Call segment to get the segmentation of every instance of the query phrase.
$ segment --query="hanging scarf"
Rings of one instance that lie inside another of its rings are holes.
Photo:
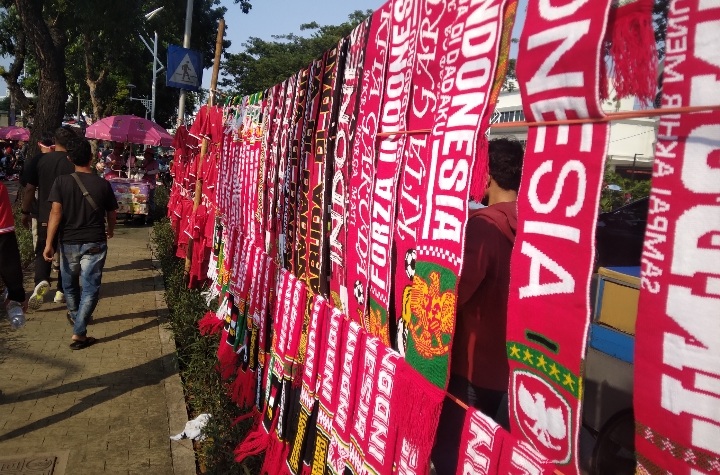
[[[422,212],[425,198],[423,194],[427,185],[428,171],[425,166],[429,161],[429,136],[425,134],[410,134],[406,138],[403,172],[400,177],[397,206],[397,220],[393,236],[396,253],[397,268],[394,274],[394,290],[397,337],[394,345],[404,357],[406,350],[410,312],[403,312],[406,295],[410,290],[415,272],[417,256],[416,250],[417,234],[420,228]],[[412,78],[412,87],[409,98],[410,104],[408,109],[407,130],[429,129],[433,126],[435,112],[439,103],[439,85],[442,73],[440,60],[445,37],[454,18],[454,12],[448,12],[448,3],[423,0],[419,8],[422,14],[416,41],[416,60]]]
[[[635,446],[638,457],[638,473],[657,474],[719,473],[720,469],[720,339],[720,192],[720,164],[717,159],[720,148],[720,111],[662,116],[659,122],[648,217],[641,263],[641,289],[636,329],[634,379]],[[717,45],[720,40],[720,5],[700,1],[671,5],[668,21],[664,78],[661,107],[719,105],[717,78],[720,74]]]
[[[345,224],[348,218],[348,203],[350,197],[348,193],[350,164],[352,160],[353,146],[356,133],[360,80],[362,73],[369,21],[367,19],[354,28],[349,37],[347,51],[345,56],[338,116],[337,132],[334,144],[332,180],[326,178],[325,183],[329,185],[330,199],[332,206],[330,217],[330,233],[328,237],[329,257],[329,294],[335,307],[339,308],[344,314],[348,315],[348,287],[346,277],[346,265],[348,249],[346,236],[347,230]]]
[[[321,372],[318,376],[316,391],[319,404],[317,418],[315,445],[312,458],[311,469],[312,473],[324,473],[329,450],[332,433],[332,424],[338,402],[338,385],[340,365],[344,344],[343,337],[347,323],[343,316],[338,310],[333,308],[327,321],[325,344],[320,357],[324,361]]]
[[[278,207],[278,201],[279,139],[280,132],[285,115],[285,90],[288,80],[279,85],[276,85],[273,89],[273,95],[276,99],[277,112],[273,115],[268,138],[268,158],[266,184],[266,194],[267,194],[264,217],[266,234],[265,237],[265,249],[269,256],[275,258],[277,255],[277,249],[278,229],[277,225],[276,214]]]
[[[392,243],[395,226],[397,185],[402,166],[406,135],[401,134],[379,138],[378,143],[375,178],[373,184],[372,223],[370,237],[369,300],[369,312],[366,323],[366,327],[370,333],[379,337],[385,345],[390,345],[390,327],[388,313],[393,280]],[[393,0],[391,6],[392,18],[389,20],[392,24],[389,47],[387,51],[388,68],[383,93],[383,102],[378,120],[380,132],[398,132],[406,129],[411,79],[415,59],[416,37],[419,20],[419,1],[408,2],[403,0]]]
[[[398,359],[392,407],[398,412],[397,419],[398,435],[395,447],[395,465],[398,473],[404,475],[429,473],[430,458],[444,398],[445,392],[430,382],[413,368],[403,359]]]
[[[288,205],[289,197],[289,148],[292,132],[292,126],[295,103],[295,97],[297,81],[297,75],[293,75],[287,80],[286,89],[283,121],[279,131],[278,140],[278,164],[276,208],[274,212],[275,225],[277,230],[278,237],[277,242],[277,256],[280,266],[286,267],[287,257],[287,234],[286,209]]]
[[[350,179],[349,194],[350,198],[347,231],[346,272],[348,285],[352,285],[352,295],[348,303],[348,318],[362,323],[367,330],[366,310],[368,301],[367,297],[370,260],[370,239],[373,189],[373,178],[375,174],[375,142],[384,89],[386,63],[390,33],[392,1],[388,1],[370,17],[369,40],[365,53],[359,110],[357,135],[353,147],[353,161]]]
[[[325,322],[328,310],[327,301],[321,296],[315,295],[312,305],[312,310],[305,361],[302,377],[302,383],[300,400],[301,406],[298,419],[293,431],[294,438],[288,461],[288,465],[291,472],[296,475],[300,473],[303,466],[303,457],[314,433],[311,429],[311,417],[315,409],[316,395],[315,391],[318,380],[318,375],[321,363],[320,352],[325,335]]]
[[[355,408],[355,396],[358,390],[357,382],[362,352],[363,330],[358,322],[348,322],[345,327],[345,332],[343,336],[344,348],[342,362],[337,409],[333,421],[332,435],[327,462],[327,470],[336,475],[342,475],[350,454],[350,428]]]
[[[308,285],[313,292],[327,294],[326,244],[325,240],[328,218],[329,192],[326,178],[332,169],[334,137],[336,133],[338,102],[337,94],[339,80],[343,72],[342,68],[346,42],[343,38],[337,46],[327,51],[324,56],[324,70],[322,78],[322,91],[316,129],[313,142],[313,153],[308,155],[309,161],[308,166],[310,170],[308,228],[309,232],[307,249],[308,277]]]
[[[303,129],[301,135],[301,141],[298,145],[298,151],[300,155],[297,200],[297,212],[298,216],[297,235],[295,242],[295,259],[297,263],[297,277],[309,284],[308,278],[309,264],[307,250],[311,224],[310,220],[312,216],[309,203],[312,199],[312,174],[314,167],[312,140],[320,103],[323,62],[321,58],[312,62],[309,69],[309,83],[307,87],[307,104],[304,109]]]
[[[590,313],[589,288],[593,265],[594,235],[609,129],[605,122],[572,126],[530,127],[518,203],[518,227],[512,256],[508,314],[507,347],[510,366],[510,404],[512,433],[523,435],[534,448],[567,475],[578,473],[577,454],[582,398],[582,372]],[[605,116],[597,100],[601,79],[598,73],[607,16],[610,2],[595,1],[565,9],[535,3],[529,7],[521,41],[517,70],[527,121]]]
[[[458,10],[453,21],[454,38],[446,43],[447,49],[441,54],[445,65],[439,94],[440,100],[429,141],[430,153],[425,167],[428,174],[421,228],[417,240],[417,258],[412,287],[404,300],[405,311],[411,314],[406,320],[408,334],[406,358],[413,367],[439,387],[445,387],[449,370],[449,358],[455,321],[457,282],[462,266],[464,240],[470,177],[479,139],[488,125],[491,112],[488,105],[499,47],[503,16],[508,0],[501,0]]]

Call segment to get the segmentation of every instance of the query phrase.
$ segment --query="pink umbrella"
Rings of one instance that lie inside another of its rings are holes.
[[[0,139],[9,140],[24,141],[28,141],[30,138],[30,131],[25,128],[14,126],[8,126],[0,128]]]
[[[120,115],[107,117],[94,123],[86,129],[85,134],[86,138],[147,145],[154,146],[171,146],[174,138],[163,128],[151,121],[140,117],[129,115]]]

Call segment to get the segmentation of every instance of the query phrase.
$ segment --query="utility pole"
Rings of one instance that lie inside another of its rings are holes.
[[[187,0],[186,13],[185,27],[183,43],[183,48],[190,49],[190,43],[192,22],[193,4],[193,0]],[[180,94],[178,112],[178,118],[177,125],[178,127],[184,123],[185,106],[186,98],[186,91],[181,88]]]

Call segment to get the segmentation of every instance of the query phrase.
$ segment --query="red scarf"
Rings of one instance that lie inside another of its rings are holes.
[[[327,467],[334,475],[342,475],[350,453],[350,428],[355,408],[355,396],[357,392],[357,385],[360,361],[362,353],[362,346],[364,330],[357,322],[348,322],[345,327],[345,334],[343,335],[344,347],[342,362],[342,373],[340,379],[338,401],[337,407],[333,421],[332,437],[327,462]]]
[[[508,315],[507,344],[510,367],[509,398],[513,433],[524,436],[536,449],[568,475],[578,473],[577,452],[582,400],[582,372],[590,313],[589,288],[593,265],[594,234],[609,128],[605,122],[585,125],[530,127],[518,203],[518,229],[512,257]],[[542,3],[530,3],[520,45],[517,71],[527,120],[533,121],[604,116],[598,101],[601,78],[598,72],[610,0],[558,7]]]
[[[427,174],[426,165],[429,161],[429,136],[425,134],[411,134],[406,138],[403,171],[400,177],[398,194],[396,226],[393,235],[396,252],[396,269],[394,275],[394,286],[395,312],[397,323],[397,340],[394,345],[404,356],[407,345],[409,312],[404,312],[405,293],[410,290],[415,272],[417,255],[416,248],[418,232],[421,226],[421,217],[425,199],[423,195],[427,182]],[[422,0],[420,7],[422,16],[416,41],[416,61],[412,76],[412,88],[409,95],[407,130],[428,129],[432,127],[439,101],[437,84],[441,81],[442,69],[440,61],[446,36],[455,17],[454,12],[449,12],[447,2],[437,2]]]
[[[384,91],[386,61],[390,34],[391,12],[391,1],[388,1],[371,16],[369,34],[372,40],[368,41],[365,53],[360,103],[358,115],[358,127],[352,155],[353,159],[349,193],[350,198],[347,231],[347,282],[351,287],[352,295],[349,299],[347,312],[349,318],[362,323],[364,327],[368,328],[366,317],[368,299],[367,297],[370,261],[370,239],[372,215],[373,179],[375,175],[375,164],[376,134],[378,130],[378,122]]]
[[[321,372],[318,376],[316,391],[319,403],[317,418],[317,432],[315,442],[314,453],[312,459],[312,473],[324,473],[331,440],[333,419],[337,408],[339,391],[340,363],[342,356],[342,349],[344,345],[343,337],[347,323],[340,311],[333,308],[327,322],[325,345],[321,354],[321,358],[324,362]]]
[[[451,36],[442,55],[444,66],[442,81],[438,84],[440,100],[429,141],[430,150],[425,167],[428,175],[420,231],[417,238],[417,259],[412,287],[404,300],[404,311],[410,315],[405,319],[408,331],[406,357],[409,363],[434,384],[444,388],[448,379],[452,337],[455,324],[457,282],[462,265],[467,206],[473,162],[477,156],[484,157],[475,146],[490,122],[489,98],[495,76],[504,12],[509,0],[499,0],[456,10]]]
[[[720,472],[720,350],[720,194],[720,111],[662,116],[659,122],[648,217],[642,257],[641,289],[636,330],[634,370],[634,412],[637,432],[635,445],[638,456],[638,473],[668,473],[679,474]],[[720,75],[717,47],[720,36],[720,6],[702,0],[673,5],[669,10],[662,107],[715,105],[719,103],[717,79]]]
[[[376,161],[376,173],[373,185],[373,199],[370,247],[369,289],[370,293],[368,318],[366,324],[368,331],[379,338],[385,345],[390,346],[390,327],[388,317],[391,289],[393,283],[392,244],[395,226],[397,184],[402,167],[406,135],[402,134],[379,138],[377,146]],[[388,69],[383,92],[383,102],[378,120],[380,132],[394,132],[406,130],[408,105],[415,55],[417,30],[419,26],[419,13],[420,1],[393,0],[391,10],[392,33],[387,54]]]
[[[330,263],[329,294],[334,305],[348,316],[348,285],[346,277],[348,249],[346,236],[348,231],[346,225],[348,217],[348,205],[350,197],[348,191],[350,166],[353,154],[353,145],[357,131],[357,115],[360,81],[361,80],[369,19],[359,24],[349,36],[349,43],[345,57],[338,117],[337,132],[334,144],[332,179],[325,182],[330,184],[330,200],[333,206],[330,215],[329,254]]]

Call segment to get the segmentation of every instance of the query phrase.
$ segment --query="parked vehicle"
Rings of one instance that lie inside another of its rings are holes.
[[[649,198],[645,197],[635,201],[609,212],[599,214],[596,230],[596,242],[597,246],[596,267],[623,266],[639,266],[641,257],[649,204]]]

